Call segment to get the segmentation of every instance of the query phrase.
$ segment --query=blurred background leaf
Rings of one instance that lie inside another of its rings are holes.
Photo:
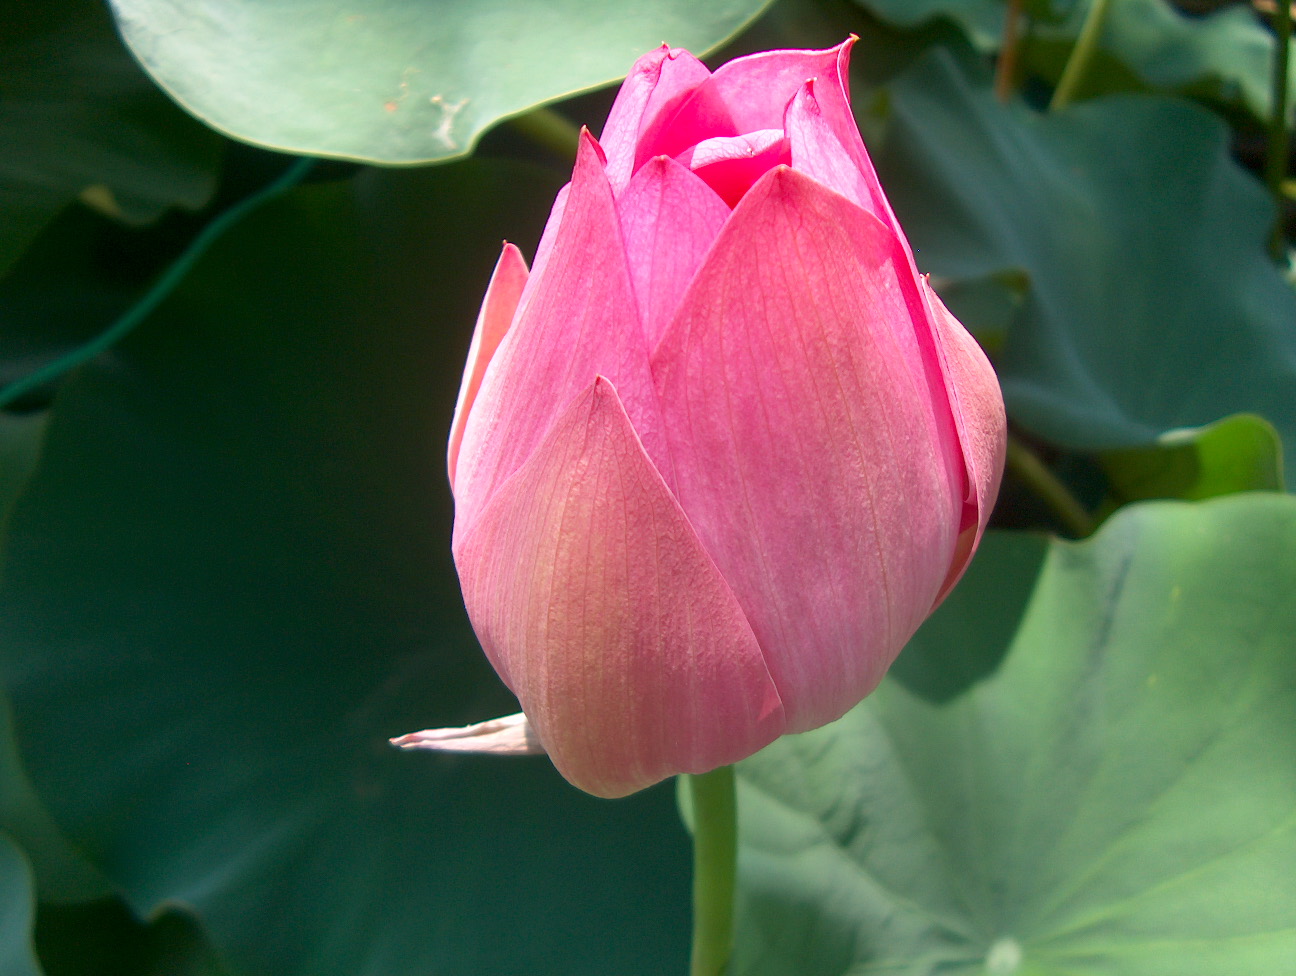
[[[255,0],[111,0],[124,39],[155,80],[193,114],[234,138],[281,150],[386,163],[416,163],[461,156],[471,151],[483,131],[497,122],[554,99],[612,82],[625,74],[637,56],[665,41],[701,53],[718,45],[752,19],[769,0],[716,0],[700,5],[689,0],[629,0],[625,2],[486,0],[469,4],[445,0],[377,0],[349,6],[318,0],[266,3]]]
[[[187,116],[158,90],[122,46],[103,3],[94,0],[45,0],[37,5],[19,0],[0,0],[0,17],[6,26],[0,36],[0,191],[0,275],[7,270],[46,223],[80,195],[99,210],[125,222],[139,224],[154,220],[169,207],[198,208],[213,191],[221,141],[211,130]]]
[[[1001,667],[952,700],[927,702],[892,680],[843,719],[818,731],[784,738],[739,766],[741,811],[740,918],[735,974],[841,974],[859,972],[1124,976],[1280,973],[1296,955],[1296,906],[1289,883],[1296,866],[1296,606],[1289,597],[1296,585],[1296,498],[1255,493],[1200,504],[1152,503],[1124,508],[1089,543],[1044,545],[991,534],[962,585],[924,628],[949,634],[956,619],[971,642],[1002,638],[1000,621],[975,604],[996,583],[1030,595]]]
[[[1152,447],[1102,452],[1102,462],[1120,503],[1152,498],[1175,498],[1198,500],[1244,491],[1259,490],[1284,491],[1281,442],[1272,425],[1262,418],[1249,414],[1237,414],[1203,427],[1166,432]]]
[[[1122,0],[1112,4],[1102,36],[1100,61],[1088,72],[1081,96],[1127,90],[1139,85],[1153,90],[1198,96],[1209,102],[1249,112],[1255,119],[1266,120],[1272,113],[1272,82],[1274,39],[1249,3],[1227,4],[1204,16],[1187,16],[1165,0]],[[1090,0],[1072,4],[1070,15],[1057,25],[1043,25],[1030,40],[1027,50],[1028,65],[1052,84],[1059,78],[1066,54],[1079,31]],[[1289,79],[1289,107],[1296,99],[1296,75]]]
[[[0,833],[0,965],[5,973],[14,976],[44,976],[35,954],[32,937],[35,906],[35,894],[31,869],[21,850],[8,835]]]
[[[503,762],[398,754],[385,738],[431,724],[455,724],[516,709],[471,637],[449,555],[450,506],[442,450],[475,307],[504,235],[532,248],[561,176],[516,164],[471,162],[422,171],[365,172],[348,181],[314,184],[261,211],[216,245],[169,302],[117,350],[80,371],[59,390],[36,472],[10,514],[0,604],[0,635],[23,760],[56,822],[144,919],[165,904],[191,906],[234,971],[281,976],[546,971],[556,959],[571,973],[654,973],[683,969],[687,951],[687,845],[667,788],[612,805],[571,789],[543,759]]]
[[[197,921],[188,912],[172,906],[162,908],[150,922],[141,922],[119,898],[107,898],[67,905],[41,905],[34,934],[45,976],[234,976],[220,964]]]
[[[1149,445],[1170,429],[1200,426],[1237,412],[1260,413],[1278,429],[1289,453],[1296,444],[1296,295],[1269,258],[1263,244],[1275,211],[1262,186],[1228,157],[1225,127],[1208,113],[1175,98],[1125,95],[1090,101],[1049,116],[994,100],[986,76],[943,51],[926,57],[889,87],[891,122],[877,166],[923,269],[951,279],[982,278],[997,272],[1024,273],[1031,284],[996,362],[1012,418],[1028,429],[1063,446],[1092,449]]]
[[[1111,5],[1100,41],[1098,60],[1087,76],[1082,96],[1133,90],[1152,90],[1188,94],[1265,119],[1271,114],[1273,38],[1249,3],[1216,4],[1220,9],[1192,17],[1165,0],[1121,0]],[[1002,43],[1006,0],[854,0],[884,21],[909,31],[942,19],[957,25],[975,49],[985,54],[997,51]],[[1051,84],[1056,83],[1091,4],[1090,0],[1043,0],[1023,4],[1028,18],[1023,49],[1025,67]],[[1295,76],[1288,88],[1296,96]]]
[[[45,426],[46,415],[39,413],[23,416],[0,412],[0,533],[12,502],[18,497],[35,467]]]

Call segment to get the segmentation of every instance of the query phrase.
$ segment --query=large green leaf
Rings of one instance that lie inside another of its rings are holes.
[[[1290,970],[1296,951],[1296,600],[1296,498],[1252,493],[1200,504],[1148,503],[1123,509],[1090,542],[1026,545],[993,533],[969,573],[1032,592],[1001,667],[965,693],[943,704],[923,700],[891,681],[835,725],[779,741],[739,766],[741,835],[739,942],[735,975],[820,976],[863,973],[1047,976],[1264,976]],[[930,626],[953,638],[941,617],[958,617],[972,641],[998,622],[974,603],[984,586],[956,589]]]
[[[151,220],[169,206],[199,207],[213,190],[220,139],[175,108],[143,74],[122,45],[101,2],[94,0],[47,0],[38,4],[17,0],[1,0],[0,11],[0,119],[0,267],[3,274],[48,220],[85,190],[97,206],[133,223]]]
[[[11,504],[20,494],[36,465],[45,426],[46,415],[41,413],[25,415],[15,415],[0,410],[0,538],[2,538],[5,520]]]
[[[79,853],[72,848],[34,791],[24,768],[14,739],[11,712],[6,696],[0,694],[0,828],[22,845],[25,855],[35,873],[41,898],[62,902],[106,896],[110,891],[110,886]]]
[[[107,892],[107,885],[70,847],[35,794],[24,771],[13,736],[9,702],[6,695],[0,690],[0,828],[24,848],[23,863],[33,862],[43,898],[72,899],[97,896]],[[4,534],[11,505],[21,495],[37,464],[48,415],[40,413],[19,416],[0,411],[0,541]],[[0,945],[8,945],[10,940],[0,937]],[[0,971],[7,973],[12,969],[6,964]]]
[[[44,976],[33,949],[32,932],[35,910],[35,893],[31,869],[19,847],[6,835],[0,833],[0,970],[8,976]]]
[[[59,388],[37,471],[11,513],[0,598],[0,635],[23,760],[56,822],[145,917],[165,902],[191,906],[234,971],[277,976],[390,976],[397,973],[476,974],[491,972],[656,973],[683,969],[687,953],[688,849],[667,789],[608,804],[572,790],[543,758],[513,761],[400,754],[385,739],[412,729],[492,717],[516,707],[472,640],[449,555],[450,503],[444,471],[445,435],[481,290],[506,235],[530,247],[561,178],[522,167],[472,161],[428,170],[368,172],[351,183],[311,185],[260,211],[215,245],[177,293],[116,351],[85,368]]]
[[[616,2],[505,0],[373,0],[345,3],[317,0],[111,0],[124,37],[145,68],[183,107],[232,137],[278,149],[388,163],[423,162],[465,155],[489,126],[544,102],[612,81],[626,73],[637,56],[665,41],[699,52],[714,47],[756,15],[768,0],[623,0]]]
[[[1237,412],[1255,412],[1271,421],[1283,437],[1290,467],[1296,448],[1296,295],[1271,262],[1262,245],[1273,216],[1273,204],[1256,181],[1229,160],[1225,128],[1211,115],[1184,102],[1155,96],[1112,96],[1043,117],[1019,104],[999,105],[985,83],[972,83],[949,56],[928,57],[892,86],[893,123],[878,163],[882,177],[924,269],[952,278],[977,278],[999,271],[1025,271],[1031,285],[997,362],[1011,414],[1023,425],[1060,443],[1084,449],[1148,445],[1169,429],[1200,426]]]

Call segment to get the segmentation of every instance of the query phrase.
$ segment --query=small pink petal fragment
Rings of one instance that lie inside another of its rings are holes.
[[[676,773],[706,771],[750,755],[785,731],[782,705],[746,616],[640,443],[612,384],[601,377],[569,407],[525,466],[499,490],[472,530],[454,546],[466,606],[487,655],[517,697],[558,770],[577,787],[602,797],[624,796]]]
[[[444,752],[503,755],[508,756],[541,755],[546,752],[523,712],[462,727],[424,730],[389,739],[392,745],[406,750],[419,749]]]
[[[509,328],[527,280],[528,272],[524,258],[514,245],[506,243],[491,278],[477,321],[470,347],[452,424],[448,447],[447,464],[452,490],[463,429],[490,361]]]

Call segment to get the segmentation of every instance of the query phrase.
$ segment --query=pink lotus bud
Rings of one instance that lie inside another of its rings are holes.
[[[774,51],[734,60],[712,73],[688,52],[664,47],[639,59],[620,91],[600,141],[583,132],[572,182],[559,194],[529,275],[519,251],[506,245],[484,301],[450,438],[449,465],[455,500],[454,553],[469,614],[490,661],[521,702],[532,736],[571,783],[597,796],[622,796],[679,772],[699,773],[741,759],[785,733],[809,730],[840,717],[875,687],[898,652],[962,573],[980,538],[998,489],[1005,445],[1004,408],[995,375],[977,345],[927,286],[879,184],[850,111],[847,78],[849,41],[829,51]]]

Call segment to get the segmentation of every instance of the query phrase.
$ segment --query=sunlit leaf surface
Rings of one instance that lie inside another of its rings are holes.
[[[928,57],[890,87],[894,119],[878,167],[924,270],[955,278],[975,278],[1006,269],[1024,271],[1031,285],[997,362],[1011,415],[1021,424],[1058,443],[1086,449],[1150,444],[1169,429],[1200,426],[1237,412],[1258,413],[1279,429],[1291,466],[1296,443],[1296,295],[1265,253],[1264,240],[1275,211],[1261,185],[1229,158],[1224,127],[1211,115],[1182,101],[1150,96],[1111,96],[1044,117],[1018,104],[1003,106],[946,55]]]
[[[690,0],[615,2],[508,0],[373,0],[338,3],[331,0],[111,0],[124,38],[145,68],[181,104],[219,130],[243,140],[285,150],[390,163],[428,161],[464,155],[490,125],[542,103],[623,77],[640,54],[665,42],[699,52],[714,47],[756,15],[768,0],[716,0],[700,5]]]
[[[997,615],[977,613],[975,605],[989,579],[1020,592],[1034,582],[1001,666],[960,695],[936,704],[890,682],[834,726],[780,741],[740,766],[742,825],[738,974],[1030,974],[1034,976],[1211,976],[1281,972],[1296,956],[1296,909],[1289,882],[1296,873],[1296,588],[1296,498],[1253,493],[1201,504],[1155,503],[1126,508],[1087,543],[1024,544],[992,535],[962,586],[927,627],[949,636],[956,618],[974,643],[1001,626]]]

